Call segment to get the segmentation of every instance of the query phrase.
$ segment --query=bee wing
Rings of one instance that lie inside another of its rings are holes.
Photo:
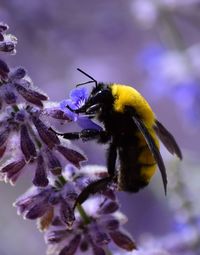
[[[146,127],[142,120],[137,117],[138,116],[133,116],[133,118],[134,122],[140,131],[143,135],[146,141],[148,146],[154,157],[157,163],[159,170],[160,170],[163,182],[165,193],[166,195],[167,189],[167,176],[165,166],[162,157],[158,148],[153,138]]]
[[[154,128],[155,131],[158,136],[167,149],[171,154],[176,154],[178,158],[182,159],[182,154],[180,149],[174,138],[170,132],[157,120],[156,119],[156,124]]]

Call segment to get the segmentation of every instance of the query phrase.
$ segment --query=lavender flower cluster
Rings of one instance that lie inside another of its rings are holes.
[[[79,90],[72,91],[70,101],[65,101],[55,106],[48,101],[48,96],[35,87],[24,68],[9,68],[5,62],[0,58],[0,180],[11,183],[13,186],[22,174],[32,171],[32,187],[15,201],[14,205],[17,209],[18,213],[27,219],[36,220],[40,230],[45,232],[45,240],[48,246],[48,254],[67,255],[71,255],[86,252],[98,255],[111,254],[111,250],[117,248],[112,245],[114,244],[127,251],[131,251],[137,248],[135,243],[130,236],[120,227],[126,222],[126,218],[119,210],[119,204],[115,195],[115,187],[112,185],[100,195],[89,199],[82,205],[78,204],[75,210],[74,206],[77,198],[81,191],[92,181],[106,175],[106,170],[98,166],[88,166],[82,167],[81,163],[86,160],[86,156],[69,141],[57,136],[52,130],[50,124],[52,119],[63,122],[77,121],[82,125],[92,126],[99,129],[100,127],[86,118],[79,118],[67,110],[65,104],[71,104],[71,107],[78,107],[83,104],[87,96],[84,90]],[[16,52],[16,47],[17,39],[12,35],[7,34],[8,26],[0,22],[0,51],[7,52],[12,54]]]

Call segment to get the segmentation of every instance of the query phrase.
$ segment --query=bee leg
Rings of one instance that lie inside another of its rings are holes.
[[[109,176],[114,177],[116,170],[116,166],[117,152],[117,148],[116,144],[112,142],[109,147],[108,149],[107,158],[107,162],[108,172]]]
[[[80,139],[82,139],[84,141],[94,140],[97,139],[98,141],[98,142],[102,143],[106,143],[110,138],[110,137],[107,132],[103,130],[91,129],[83,129],[80,133]]]
[[[75,203],[74,208],[78,205],[76,204],[81,204],[86,201],[89,196],[95,194],[99,192],[105,191],[108,185],[113,181],[117,181],[115,177],[115,167],[117,155],[117,146],[113,143],[111,143],[109,148],[108,151],[108,156],[107,160],[108,166],[108,172],[109,176],[93,182],[86,187],[79,195]],[[104,132],[103,135],[105,135]]]
[[[107,187],[112,180],[112,177],[106,177],[99,180],[93,182],[88,185],[79,195],[74,205],[74,209],[76,208],[77,204],[81,204],[85,202],[91,194],[92,195],[93,195],[99,192],[104,191],[105,191]]]
[[[81,139],[80,138],[80,132],[76,132],[64,133],[60,133],[56,131],[50,127],[49,130],[50,130],[56,134],[57,135],[61,136],[66,139],[73,140]]]
[[[109,140],[110,136],[108,135],[106,131],[102,130],[92,129],[83,129],[82,131],[78,132],[60,133],[51,128],[48,128],[56,134],[63,137],[63,138],[71,140],[76,140],[80,139],[85,142],[86,141],[98,139],[100,143],[105,143]]]

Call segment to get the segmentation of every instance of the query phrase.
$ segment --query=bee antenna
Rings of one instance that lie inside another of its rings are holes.
[[[83,83],[77,84],[76,87],[91,83],[93,83],[94,81],[96,88],[97,86],[97,81],[91,76],[82,70],[78,68],[77,69],[78,71],[82,73],[86,76],[92,80]]]

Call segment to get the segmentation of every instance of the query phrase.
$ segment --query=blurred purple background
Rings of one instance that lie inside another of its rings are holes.
[[[200,71],[200,34],[199,30],[200,14],[200,1],[172,1],[130,0],[94,1],[90,0],[80,1],[76,0],[70,1],[59,0],[55,1],[49,1],[1,0],[0,11],[1,20],[10,26],[9,32],[18,37],[17,55],[3,57],[11,67],[22,66],[26,68],[35,85],[47,93],[52,101],[60,101],[68,97],[69,92],[76,84],[88,80],[75,69],[79,67],[99,81],[129,84],[138,89],[151,104],[159,120],[173,133],[181,147],[185,156],[180,168],[183,173],[189,171],[189,178],[183,179],[193,193],[198,192],[197,180],[200,176],[196,173],[199,166],[198,154],[200,147],[199,133],[200,129]],[[174,189],[165,197],[159,172],[149,186],[138,194],[119,194],[121,205],[121,210],[129,217],[129,222],[126,226],[136,240],[139,240],[141,235],[147,232],[157,236],[162,236],[176,229],[177,225],[175,208],[168,201]],[[35,222],[25,221],[21,218],[16,216],[16,210],[11,206],[12,202],[29,187],[30,182],[25,175],[14,188],[1,183],[0,188],[1,209],[0,214],[0,255],[45,254],[45,246],[42,235],[36,230]],[[85,144],[77,142],[89,158],[89,163],[105,164],[105,147],[91,142]],[[162,148],[163,157],[168,167],[168,172],[175,171],[177,162]],[[62,130],[72,130],[74,125],[70,125]],[[169,183],[175,181],[173,176]],[[197,216],[199,212],[197,207]]]

